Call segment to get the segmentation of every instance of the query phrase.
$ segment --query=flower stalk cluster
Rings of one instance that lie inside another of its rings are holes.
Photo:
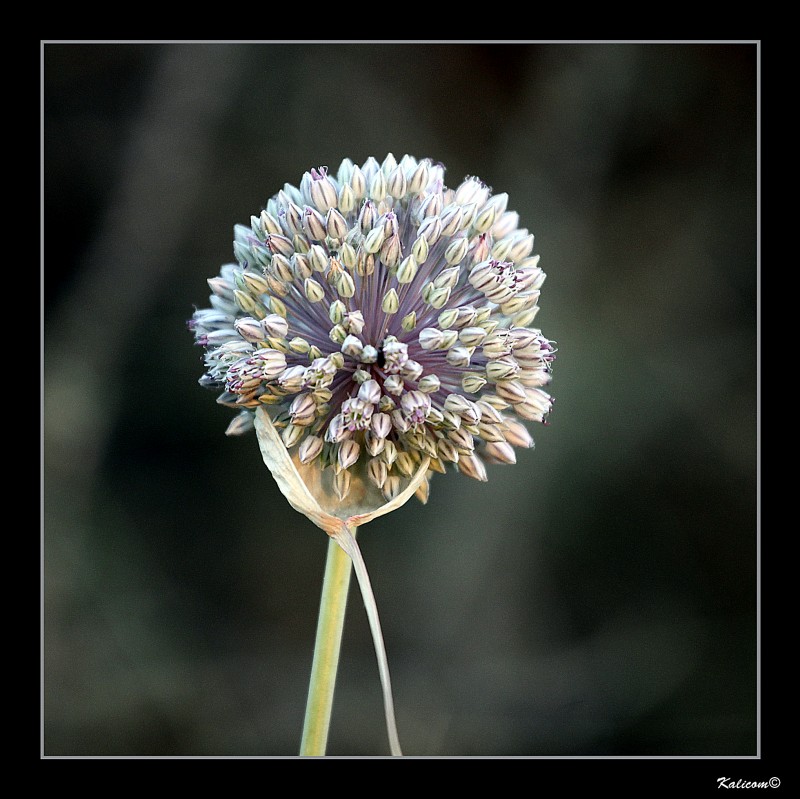
[[[452,467],[471,478],[487,480],[486,463],[515,463],[515,449],[534,445],[524,421],[545,422],[554,402],[544,388],[550,381],[555,348],[533,324],[545,275],[533,250],[534,238],[509,208],[507,194],[495,194],[477,178],[467,177],[455,190],[445,187],[443,166],[405,155],[399,162],[390,154],[380,163],[372,157],[360,166],[345,158],[333,176],[323,166],[305,173],[298,187],[287,184],[247,226],[236,225],[233,249],[237,262],[223,266],[218,276],[209,280],[211,307],[195,311],[191,324],[198,344],[206,348],[203,384],[221,391],[218,402],[241,411],[227,431],[232,434],[250,430],[255,409],[265,408],[285,447],[303,464],[332,470],[334,491],[341,500],[349,495],[354,474],[362,475],[389,500],[397,496],[405,482],[427,459],[429,470],[416,495],[427,500],[430,474]]]

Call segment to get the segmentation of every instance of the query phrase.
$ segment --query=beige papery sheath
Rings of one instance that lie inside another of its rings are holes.
[[[321,470],[317,464],[302,465],[296,454],[290,455],[265,408],[257,408],[255,415],[255,427],[263,460],[271,472],[281,491],[293,508],[303,514],[335,540],[352,560],[366,609],[377,655],[391,749],[393,754],[401,754],[397,736],[388,666],[376,604],[365,564],[352,530],[400,507],[410,499],[425,478],[430,459],[424,458],[416,472],[409,478],[399,494],[387,502],[381,491],[368,478],[363,461],[358,462],[351,470],[350,490],[344,500],[339,499],[333,488],[333,468]]]

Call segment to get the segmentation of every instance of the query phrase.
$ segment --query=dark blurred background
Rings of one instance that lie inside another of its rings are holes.
[[[389,655],[401,742],[409,755],[755,755],[757,748],[756,598],[757,492],[757,49],[755,44],[44,44],[45,271],[44,750],[47,755],[294,755],[298,751],[326,549],[326,536],[286,504],[262,463],[255,438],[222,435],[232,413],[197,385],[203,361],[184,325],[195,306],[207,306],[207,278],[232,259],[232,228],[312,167],[407,153],[444,162],[451,187],[472,173],[509,195],[548,272],[537,323],[560,346],[552,390],[557,399],[550,426],[533,428],[537,446],[511,467],[493,467],[485,485],[455,474],[435,477],[428,506],[413,502],[363,529],[359,537],[376,593]],[[335,755],[388,755],[376,663],[361,598],[351,594],[328,752]]]

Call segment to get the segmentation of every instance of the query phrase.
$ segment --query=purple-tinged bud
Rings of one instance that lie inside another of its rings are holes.
[[[370,423],[370,428],[374,436],[379,439],[385,439],[391,431],[392,425],[392,419],[389,413],[380,412],[372,415]]]
[[[358,443],[352,439],[348,439],[341,442],[338,449],[337,458],[339,464],[342,469],[346,469],[355,464],[358,459],[360,452],[360,447]]]
[[[368,462],[367,470],[370,480],[379,488],[383,488],[388,476],[388,469],[386,464],[380,458],[374,457]]]
[[[306,465],[312,462],[319,456],[322,451],[324,441],[319,436],[308,435],[301,444],[298,450],[298,456],[301,462]]]
[[[495,462],[503,464],[516,464],[516,455],[512,446],[505,441],[488,442],[484,451],[486,457]]]
[[[321,241],[326,238],[327,232],[325,218],[315,209],[310,206],[305,206],[303,213],[303,230],[310,240],[317,241]]]
[[[485,483],[488,479],[485,465],[479,456],[473,454],[471,455],[462,455],[459,460],[457,466],[460,472],[472,478]]]

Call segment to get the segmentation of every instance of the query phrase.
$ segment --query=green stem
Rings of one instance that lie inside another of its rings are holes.
[[[334,539],[329,538],[328,549],[310,683],[300,752],[301,756],[320,756],[325,755],[335,686],[352,566],[351,558]]]

